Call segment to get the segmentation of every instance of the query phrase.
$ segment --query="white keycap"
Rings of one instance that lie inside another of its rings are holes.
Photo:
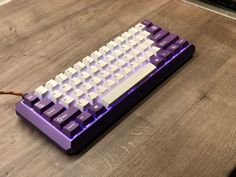
[[[142,44],[140,45],[135,49],[137,50],[144,54],[147,50],[148,52],[148,47],[145,45]]]
[[[122,37],[127,41],[131,39],[132,39],[132,35],[130,33],[126,32],[125,32],[121,34],[121,38]]]
[[[89,66],[95,63],[95,59],[92,58],[88,56],[86,57],[82,60],[82,63],[86,65],[87,66]]]
[[[114,65],[109,65],[111,66],[108,66],[107,70],[111,73],[113,73],[118,72],[119,68],[118,67]]]
[[[86,107],[87,108],[89,106],[89,102],[85,99],[82,98],[78,100],[75,104],[75,106],[79,108],[82,113]]]
[[[97,98],[98,98],[98,94],[94,92],[89,92],[91,93],[88,93],[87,97],[86,97],[90,104],[92,105]]]
[[[103,54],[97,51],[96,51],[92,53],[91,56],[95,61],[100,60],[103,58]]]
[[[154,54],[155,54],[161,49],[155,46],[152,46],[150,49],[150,51]]]
[[[84,71],[80,73],[79,78],[83,81],[89,80],[88,79],[92,76],[87,72]]]
[[[82,83],[82,81],[80,79],[76,78],[72,78],[70,82],[71,82],[71,85],[73,88],[74,89],[78,88]]]
[[[103,86],[99,86],[96,88],[96,92],[99,96],[104,95],[107,90],[107,88]]]
[[[121,72],[124,76],[128,76],[132,71],[131,69],[126,67],[127,68],[123,68],[121,71]]]
[[[110,43],[106,43],[108,44],[106,45],[109,49],[113,51],[114,50],[118,49],[118,44],[116,42],[112,41],[108,42]]]
[[[123,60],[118,60],[113,64],[116,66],[120,68],[125,66],[126,64],[127,66],[127,62]]]
[[[99,72],[99,68],[98,68],[95,66],[91,66],[88,68],[88,72],[92,75],[94,75],[98,73]]]
[[[125,39],[119,36],[115,38],[114,41],[115,42],[119,45],[121,46],[121,45],[125,44]]]
[[[132,50],[130,54],[134,57],[136,58],[141,56],[142,52],[141,54],[141,51],[137,50]]]
[[[61,92],[57,90],[54,90],[50,95],[50,99],[55,103],[57,103],[62,96],[63,96]]]
[[[128,63],[134,61],[135,57],[134,59],[134,56],[130,55],[125,55],[123,58],[123,60],[127,62]]]
[[[138,57],[135,61],[140,64],[143,64],[147,62],[148,61],[145,57],[141,56],[142,57]]]
[[[46,96],[48,92],[48,90],[43,86],[38,86],[40,87],[36,88],[34,94],[35,92],[35,96],[36,94],[38,98],[41,99],[42,99],[42,97]]]
[[[127,45],[131,47],[131,48],[135,48],[139,45],[138,44],[137,42],[133,40],[129,40],[127,43]]]
[[[104,84],[106,87],[107,88],[109,89],[114,87],[116,84],[116,82],[114,80],[110,79],[109,79],[105,81]]]
[[[70,67],[69,68],[65,70],[64,74],[69,78],[71,78],[75,76],[76,76],[77,72],[74,68]]]
[[[72,92],[72,96],[77,102],[84,94],[84,92],[78,89],[76,89]]]
[[[147,59],[148,61],[152,55],[154,55],[152,52],[148,51],[144,53],[143,57]]]
[[[97,67],[101,70],[105,69],[107,66],[107,62],[106,62],[102,60],[101,60],[97,62]]]
[[[92,77],[90,80],[90,83],[95,86],[96,85],[97,85],[101,84],[102,80],[98,77],[94,76],[96,77]]]
[[[101,98],[101,103],[107,108],[114,102],[119,98],[126,92],[129,90],[154,70],[157,68],[153,65],[154,64],[148,63],[140,69],[135,73],[128,78],[119,85],[113,89],[107,94]]]
[[[131,47],[127,45],[122,45],[120,49],[121,50],[125,53],[127,54],[128,53],[131,51]]]
[[[105,78],[105,80],[109,78],[110,77],[110,73],[106,71],[101,71],[98,75],[100,78],[104,80]]]
[[[68,109],[71,104],[72,106],[72,104],[74,101],[75,100],[71,97],[67,95],[63,97],[60,101],[61,104],[63,105]]]
[[[112,53],[111,52],[111,51],[108,47],[104,46],[100,48],[99,51],[101,53],[105,56]]]
[[[54,80],[52,79],[48,81],[45,83],[45,88],[49,90],[50,91],[51,91],[57,88],[58,87],[58,83]]]
[[[135,24],[135,28],[141,32],[142,31],[145,29],[145,25],[144,25],[140,23],[139,22],[136,26]]]
[[[110,56],[105,57],[105,59],[107,62],[112,64],[112,62],[113,64],[115,60],[116,62],[116,58],[114,56],[108,55]]]
[[[72,87],[68,84],[64,84],[60,87],[60,91],[65,95],[68,94],[72,91]]]
[[[145,39],[148,39],[148,37],[150,34],[150,33],[146,31],[142,31],[141,34]]]
[[[86,67],[86,65],[81,62],[76,62],[78,63],[74,64],[74,69],[75,69],[79,72],[85,71]]]
[[[141,35],[139,35],[134,38],[134,39],[137,43],[142,44],[145,40],[143,36]]]
[[[83,92],[87,93],[91,91],[93,89],[93,85],[89,83],[86,83],[86,82],[82,84],[80,88]]]
[[[64,83],[68,80],[68,78],[65,74],[61,73],[55,77],[55,79],[60,85]]]
[[[143,44],[144,45],[148,47],[149,48],[155,44],[155,42],[149,39],[146,39]]]
[[[124,79],[124,75],[123,75],[119,73],[115,73],[113,76],[113,79],[118,82],[122,81]]]
[[[133,27],[129,29],[128,32],[133,35],[137,35],[139,32],[139,30]]]
[[[115,58],[119,59],[124,55],[122,51],[118,50],[113,51],[113,54],[112,54]]]
[[[139,67],[139,63],[135,62],[131,62],[129,66],[130,69],[135,70]]]

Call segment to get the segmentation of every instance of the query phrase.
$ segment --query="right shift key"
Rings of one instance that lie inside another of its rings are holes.
[[[169,35],[159,42],[159,43],[156,45],[162,49],[165,49],[177,40],[180,38],[178,36],[174,34],[171,34]]]
[[[175,44],[179,45],[181,48],[181,49],[187,46],[189,43],[187,40],[183,39],[177,39],[179,40],[175,41]]]

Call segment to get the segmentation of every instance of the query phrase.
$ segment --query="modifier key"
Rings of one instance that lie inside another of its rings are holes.
[[[105,107],[102,105],[96,102],[93,102],[95,103],[88,108],[88,112],[90,112],[94,117],[98,117],[100,115],[104,112],[106,111]]]
[[[52,123],[56,128],[60,129],[68,123],[70,122],[73,117],[77,116],[80,112],[81,111],[77,108],[73,106],[70,106],[67,110],[62,113],[55,118],[53,119]]]
[[[29,94],[25,94],[23,97],[24,101],[23,102],[27,105],[31,107],[37,102],[39,101],[39,99],[36,95],[32,93],[27,93]]]
[[[147,27],[150,27],[154,24],[149,20],[146,19],[141,23]]]
[[[180,46],[176,44],[172,44],[166,49],[170,51],[171,51],[173,55],[177,54],[180,50]]]
[[[170,51],[166,50],[161,50],[163,51],[158,52],[157,56],[159,56],[159,57],[164,59],[164,61],[168,61],[172,56],[172,53]]]
[[[153,41],[154,39],[155,43],[157,43],[169,34],[169,32],[165,30],[161,29],[163,30],[161,30],[155,34],[152,38]]]
[[[65,125],[62,130],[62,131],[67,137],[71,138],[75,135],[80,131],[83,129],[79,126],[79,124],[74,121],[69,122],[67,125]]]
[[[79,123],[80,125],[84,127],[89,124],[93,121],[94,121],[94,120],[93,116],[89,113],[88,112],[84,112],[82,113],[76,117],[75,121]]]
[[[150,62],[154,65],[159,68],[160,67],[163,65],[164,65],[165,62],[164,59],[158,56],[154,56],[154,55],[150,58]]]
[[[169,35],[158,43],[157,46],[163,49],[167,48],[169,46],[179,38],[178,36],[174,34],[171,34]]]
[[[147,28],[148,33],[149,32],[153,35],[155,35],[160,29],[161,28],[156,25],[152,25],[151,27]]]
[[[178,40],[174,43],[181,46],[181,49],[187,46],[189,43],[187,40],[183,39],[180,39]]]
[[[51,122],[53,118],[54,118],[64,111],[65,109],[66,108],[62,105],[58,103],[56,103],[56,104],[52,106],[52,107],[48,109],[44,112],[43,113],[43,117],[50,122]]]
[[[53,106],[53,102],[49,99],[46,97],[44,98],[38,102],[34,104],[33,109],[37,112],[41,114],[46,110],[52,106]]]

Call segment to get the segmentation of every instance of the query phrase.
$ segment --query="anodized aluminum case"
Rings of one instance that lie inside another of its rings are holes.
[[[195,47],[193,44],[189,44],[177,54],[172,57],[167,63],[160,68],[155,70],[137,84],[130,90],[104,113],[97,118],[93,123],[89,124],[87,128],[76,135],[72,138],[69,138],[56,128],[52,124],[46,120],[39,114],[35,112],[32,108],[23,103],[23,99],[16,104],[16,114],[24,120],[32,125],[42,133],[64,151],[68,154],[74,154],[80,151],[93,140],[96,138],[109,127],[113,124],[119,119],[148,94],[159,85],[179,68],[192,57],[195,51]]]

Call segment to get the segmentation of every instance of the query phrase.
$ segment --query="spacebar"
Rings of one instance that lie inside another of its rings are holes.
[[[119,85],[116,87],[103,97],[101,99],[101,103],[107,108],[118,99],[125,93],[134,86],[140,81],[144,78],[156,68],[153,64],[149,63],[147,64],[133,74]]]

